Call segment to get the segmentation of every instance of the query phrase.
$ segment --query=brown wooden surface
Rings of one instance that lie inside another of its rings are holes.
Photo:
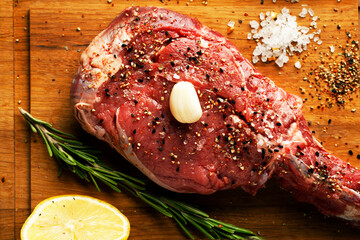
[[[14,210],[15,193],[14,184],[14,151],[11,150],[14,148],[14,127],[13,106],[14,108],[13,94],[14,82],[12,81],[13,77],[13,50],[14,46],[13,39],[13,17],[12,1],[4,1],[4,4],[0,4],[0,19],[1,23],[0,42],[0,50],[1,54],[0,65],[1,92],[0,103],[0,162],[0,220],[0,232],[2,236],[9,239],[13,236],[15,215]],[[6,232],[2,233],[3,229],[8,229]]]
[[[243,19],[242,25],[236,23],[235,31],[227,37],[236,44],[246,57],[250,57],[256,43],[245,40],[249,21],[257,18],[260,11],[278,10],[285,6],[297,13],[302,8],[301,4],[308,4],[321,19],[317,24],[324,30],[321,36],[324,43],[316,52],[311,51],[301,70],[297,70],[292,66],[298,57],[293,58],[284,68],[280,69],[271,64],[257,64],[256,67],[275,81],[277,85],[304,98],[309,96],[300,94],[299,87],[305,87],[309,92],[308,85],[302,79],[318,59],[321,48],[327,49],[329,45],[344,44],[345,37],[344,30],[351,31],[353,38],[358,38],[357,7],[357,0],[327,1],[308,1],[302,0],[296,5],[279,0],[274,5],[268,0],[262,6],[258,0],[236,1],[208,1],[208,6],[203,6],[200,0],[195,0],[186,5],[187,1],[165,0],[163,4],[159,1],[127,1],[113,0],[113,5],[104,0],[78,1],[63,0],[54,2],[29,0],[25,1],[3,0],[0,6],[0,48],[1,52],[0,69],[1,92],[0,127],[0,239],[18,239],[21,226],[32,208],[44,198],[60,194],[80,193],[97,197],[106,200],[122,210],[129,217],[132,227],[130,239],[174,239],[181,239],[185,237],[172,221],[158,214],[138,200],[126,193],[115,194],[106,188],[99,194],[92,185],[83,183],[71,174],[66,173],[58,180],[57,175],[58,166],[46,153],[44,146],[36,135],[30,135],[27,127],[17,111],[18,106],[28,109],[36,116],[52,123],[59,129],[71,132],[88,141],[88,137],[74,120],[69,105],[69,88],[78,64],[80,53],[87,45],[123,8],[132,5],[153,5],[166,7],[198,18],[204,24],[226,35],[227,21]],[[239,190],[226,191],[207,196],[174,194],[175,197],[198,204],[214,217],[258,232],[267,239],[358,239],[360,231],[350,227],[338,220],[325,218],[312,206],[298,203],[286,192],[279,189],[274,182],[269,182],[267,188],[260,191],[256,197],[252,197]],[[336,108],[310,111],[310,106],[317,106],[318,100],[309,100],[304,105],[304,113],[307,119],[313,122],[311,128],[316,131],[315,136],[323,142],[325,147],[343,159],[359,167],[360,161],[356,159],[356,154],[360,154],[360,149],[355,146],[360,143],[360,108],[359,97],[344,109]],[[113,166],[131,173],[140,175],[136,170],[105,145],[90,138],[91,143],[100,144],[105,152],[104,160]],[[336,24],[341,24],[343,31],[336,31]],[[354,157],[348,154],[349,148],[355,152]],[[349,111],[356,106],[358,110],[354,114]],[[155,186],[150,186],[156,191],[163,191]],[[332,118],[332,123],[328,125],[328,118]],[[323,23],[327,25],[326,29],[322,28]],[[77,27],[81,28],[80,32],[75,31]],[[341,11],[335,13],[335,7]]]

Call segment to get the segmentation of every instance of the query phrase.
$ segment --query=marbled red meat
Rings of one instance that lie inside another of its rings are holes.
[[[326,151],[312,136],[301,111],[302,103],[301,99],[282,90],[253,67],[241,54],[235,45],[218,33],[201,24],[198,20],[166,9],[151,7],[132,7],[125,10],[101,33],[91,43],[81,56],[81,63],[72,86],[71,95],[76,117],[86,131],[107,142],[157,184],[172,191],[208,194],[220,190],[240,187],[253,195],[261,188],[272,175],[278,178],[282,187],[291,191],[298,200],[314,204],[323,213],[349,220],[355,225],[359,223],[360,211],[360,171]],[[193,84],[198,94],[203,111],[201,119],[193,124],[183,124],[176,121],[169,110],[169,96],[175,83],[185,80]]]

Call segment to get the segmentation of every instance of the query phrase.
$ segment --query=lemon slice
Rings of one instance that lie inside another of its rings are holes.
[[[39,203],[24,224],[21,230],[21,240],[46,240],[50,239],[65,240],[90,240],[94,239],[98,240],[102,239],[107,240],[122,240],[128,238],[130,231],[130,225],[128,219],[115,207],[103,201],[91,197],[78,195],[63,195],[49,198]]]

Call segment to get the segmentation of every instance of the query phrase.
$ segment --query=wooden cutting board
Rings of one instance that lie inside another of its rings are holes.
[[[69,102],[69,91],[73,77],[78,66],[81,53],[96,35],[107,26],[112,19],[126,7],[133,5],[149,5],[165,7],[197,18],[204,24],[228,37],[241,51],[249,59],[257,43],[245,39],[250,29],[249,20],[258,20],[259,12],[272,11],[279,12],[283,7],[287,7],[296,15],[300,12],[304,4],[312,8],[319,17],[318,26],[322,29],[321,38],[323,42],[322,46],[312,45],[306,53],[310,55],[303,61],[304,54],[292,57],[287,65],[280,69],[273,63],[260,63],[255,66],[288,92],[299,95],[303,98],[308,98],[303,110],[306,118],[312,122],[311,129],[315,131],[315,135],[327,149],[354,165],[360,167],[360,161],[355,156],[360,153],[358,145],[360,141],[360,103],[358,95],[343,108],[316,108],[322,101],[307,94],[315,92],[302,78],[319,64],[320,52],[328,52],[330,45],[346,44],[347,37],[344,31],[350,31],[354,40],[358,38],[357,4],[355,0],[330,1],[324,0],[320,1],[302,0],[298,5],[279,0],[276,4],[266,0],[263,5],[258,1],[249,0],[243,1],[233,0],[209,1],[206,7],[199,1],[192,2],[169,0],[162,1],[124,1],[113,4],[102,3],[89,5],[74,3],[50,4],[46,7],[31,9],[30,14],[31,113],[36,117],[49,122],[59,129],[75,134],[86,143],[98,145],[104,152],[103,160],[113,167],[139,177],[144,177],[114,151],[102,143],[85,133],[74,119]],[[265,189],[261,190],[255,198],[240,190],[223,191],[207,196],[192,194],[176,194],[165,191],[149,182],[149,189],[189,202],[195,203],[214,218],[246,228],[258,233],[266,239],[355,239],[360,237],[360,231],[352,228],[340,220],[325,217],[312,206],[296,202],[289,193],[279,189],[276,182],[270,181]],[[61,194],[86,194],[105,200],[119,208],[129,218],[132,227],[130,239],[184,239],[185,236],[172,220],[161,215],[128,193],[114,193],[104,186],[99,193],[92,185],[79,180],[76,176],[66,172],[58,179],[58,164],[48,156],[44,144],[38,136],[32,134],[31,147],[31,204],[32,208],[45,198]],[[229,20],[236,21],[234,33],[227,35],[227,24]],[[300,59],[303,67],[298,71],[293,64]],[[307,18],[300,23],[309,25],[310,20]],[[300,93],[300,86],[306,90],[305,94]],[[355,153],[352,157],[348,152],[350,149]],[[193,231],[197,238],[203,237]],[[342,30],[336,29],[339,23]],[[357,112],[351,112],[355,107]],[[335,55],[340,51],[336,49]]]

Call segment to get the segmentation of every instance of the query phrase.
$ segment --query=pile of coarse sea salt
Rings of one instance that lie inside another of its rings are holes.
[[[314,16],[314,12],[310,7],[309,9],[303,8],[298,17],[305,18],[308,13],[312,21],[309,27],[302,26],[298,26],[297,17],[290,14],[289,9],[283,8],[279,14],[272,12],[260,13],[259,17],[260,19],[260,23],[256,21],[250,21],[251,31],[247,37],[249,40],[254,39],[257,43],[257,45],[253,52],[252,62],[255,64],[261,60],[263,62],[274,61],[279,67],[283,67],[283,65],[289,61],[289,56],[293,56],[296,53],[300,53],[307,50],[307,46],[312,40],[318,44],[322,44],[322,41],[319,37],[321,30],[316,30],[318,17]],[[298,60],[294,66],[299,69],[302,66]]]

